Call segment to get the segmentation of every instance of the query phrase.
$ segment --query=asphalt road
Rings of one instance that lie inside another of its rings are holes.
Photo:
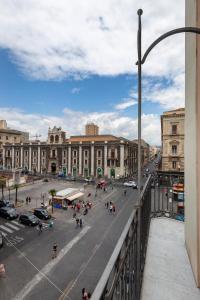
[[[137,200],[137,190],[128,187],[126,197],[124,194],[124,186],[120,187],[108,188],[107,192],[100,190],[95,198],[95,190],[94,186],[87,186],[86,196],[91,191],[90,201],[94,204],[92,208],[87,215],[83,217],[83,228],[76,227],[75,221],[72,217],[73,213],[73,209],[63,210],[55,209],[54,216],[54,226],[51,230],[44,224],[44,231],[39,235],[37,228],[34,228],[26,226],[22,227],[16,222],[8,221],[0,218],[0,230],[7,234],[5,238],[6,242],[5,246],[0,250],[0,263],[4,263],[6,270],[6,276],[0,279],[0,299],[5,300],[23,300],[46,299],[51,300],[56,299],[60,300],[67,299],[77,300],[81,299],[81,291],[83,287],[92,292],[94,289],[111,255]],[[19,211],[27,210],[39,205],[41,201],[41,193],[45,193],[48,199],[48,190],[54,188],[58,190],[68,187],[82,187],[82,185],[72,182],[53,181],[46,183],[40,183],[20,188],[18,194],[20,199],[25,199],[27,195],[32,198],[31,205],[18,208]],[[116,206],[116,213],[111,215],[105,207],[105,201],[110,201],[114,202]],[[52,260],[52,246],[55,241],[58,245],[58,257]],[[14,200],[14,190],[12,196]]]

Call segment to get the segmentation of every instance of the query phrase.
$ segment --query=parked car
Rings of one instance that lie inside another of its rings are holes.
[[[46,220],[51,218],[51,216],[46,209],[42,208],[36,208],[34,211],[34,215],[38,217],[39,219],[43,219]]]
[[[124,182],[124,186],[130,187],[134,187],[132,188],[137,189],[137,185],[136,182],[132,181],[128,181],[130,182]]]
[[[3,207],[14,207],[14,205],[9,202],[11,201],[7,200],[0,200],[0,208]]]
[[[31,212],[29,212],[21,214],[19,218],[19,222],[20,222],[27,225],[31,226],[35,226],[39,224],[40,220]]]
[[[4,242],[4,238],[2,233],[0,231],[0,248],[3,247]]]
[[[16,209],[15,208],[4,206],[6,207],[1,207],[0,210],[0,217],[2,217],[8,219],[14,219],[18,218],[19,214],[18,214]]]

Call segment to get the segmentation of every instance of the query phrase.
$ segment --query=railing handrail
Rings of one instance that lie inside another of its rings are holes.
[[[137,211],[137,206],[135,206],[124,228],[112,254],[101,277],[97,284],[95,289],[92,295],[91,300],[99,300],[105,288],[112,270],[113,270],[116,261],[118,257],[127,235],[131,225],[136,215]],[[147,180],[140,195],[140,204],[145,192],[145,190],[147,187],[151,178],[151,175],[149,175]]]
[[[102,293],[103,292],[110,275],[110,274],[113,269],[115,263],[118,257],[122,247],[125,239],[130,228],[130,226],[136,214],[137,209],[134,209],[125,226],[124,230],[123,230],[115,248],[111,256],[103,273],[92,295],[92,296],[91,300],[95,300],[100,299],[100,297]]]

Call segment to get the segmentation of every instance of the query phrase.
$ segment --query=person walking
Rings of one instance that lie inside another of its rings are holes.
[[[28,200],[30,205],[31,201],[31,197],[30,198],[30,195]]]
[[[113,205],[111,203],[109,209],[110,215],[112,213],[113,209]]]
[[[57,249],[58,247],[56,243],[54,243],[53,248],[52,259],[56,258],[57,256]]]
[[[76,218],[76,227],[80,226],[79,225],[79,218]]]
[[[82,300],[87,300],[88,299],[88,295],[85,288],[83,288],[82,291]]]
[[[39,234],[43,232],[42,231],[43,226],[41,220],[38,225],[39,230]]]
[[[82,228],[83,222],[81,218],[80,217],[79,222],[80,228]]]
[[[26,197],[26,205],[28,205],[28,197]]]
[[[126,197],[127,191],[127,190],[124,190],[124,194]]]
[[[113,205],[113,210],[112,208],[113,214],[115,214],[116,209],[114,203]]]

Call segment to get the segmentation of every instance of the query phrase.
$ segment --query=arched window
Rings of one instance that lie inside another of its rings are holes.
[[[50,143],[54,143],[54,136],[52,134],[50,137]]]
[[[55,143],[58,143],[59,141],[59,136],[57,134],[55,137]]]

